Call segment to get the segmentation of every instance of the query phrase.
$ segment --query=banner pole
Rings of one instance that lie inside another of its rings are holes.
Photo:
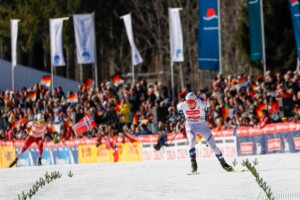
[[[265,43],[264,28],[263,10],[263,0],[261,0],[260,2],[260,6],[261,22],[262,40],[262,46],[263,62],[263,67],[264,77],[266,74],[266,63],[265,48]]]
[[[12,90],[14,90],[14,67],[12,63]]]
[[[95,74],[96,88],[98,88],[98,77],[97,62],[97,50],[96,43],[97,45],[96,41],[96,37],[95,24],[95,14],[94,12],[92,13],[94,25],[94,38],[95,46],[94,44],[95,59],[94,57],[95,61],[94,64],[95,70]]]
[[[222,74],[222,52],[221,37],[221,20],[220,5],[220,0],[218,0],[218,27],[219,35],[218,33],[219,49],[219,73]]]
[[[132,75],[133,85],[135,85],[135,75],[134,64],[132,62]]]
[[[51,94],[54,88],[54,81],[53,68],[52,63],[51,65],[51,93],[49,94]]]
[[[174,80],[174,63],[175,62],[171,61],[171,80],[172,94],[172,98],[173,102],[175,99],[175,95]]]
[[[50,94],[52,94],[52,92],[54,88],[53,89],[54,85],[53,72],[53,62],[52,61],[53,57],[51,47],[51,43],[50,45],[50,53],[51,61],[50,59],[51,73],[51,89]],[[51,19],[49,19],[49,24],[50,36],[52,31],[51,28]]]

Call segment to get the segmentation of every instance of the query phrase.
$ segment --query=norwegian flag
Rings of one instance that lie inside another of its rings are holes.
[[[76,124],[72,126],[72,128],[77,135],[81,135],[90,130],[94,128],[95,126],[96,128],[96,123],[89,115],[85,115],[82,119],[79,120]]]

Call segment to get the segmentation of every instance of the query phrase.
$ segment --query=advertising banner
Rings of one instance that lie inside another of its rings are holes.
[[[129,143],[121,144],[123,143],[118,144],[118,155],[119,161],[126,162],[131,162],[142,161],[142,144],[138,142],[134,142],[136,143]]]
[[[199,68],[202,70],[208,70],[219,71],[220,59],[219,50],[220,46],[219,41],[219,21],[218,4],[218,0],[199,0],[199,12],[198,47],[198,58]]]
[[[11,146],[2,146],[0,149],[0,159],[1,163],[0,168],[7,168],[11,162],[15,159],[16,155],[16,152],[15,147]]]
[[[261,14],[261,5],[260,0],[248,0],[248,14],[249,18],[250,36],[250,57],[252,61],[261,60],[262,60],[262,51],[263,47],[262,42],[262,33],[261,16],[262,18]]]

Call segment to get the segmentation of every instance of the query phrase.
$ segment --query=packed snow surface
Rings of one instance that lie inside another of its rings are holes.
[[[240,200],[247,199],[251,200],[258,199],[267,199],[264,192],[258,185],[253,175],[249,172],[237,172],[227,173],[222,171],[218,161],[214,158],[208,159],[197,159],[199,175],[187,175],[190,170],[190,160],[154,161],[123,163],[105,163],[91,164],[61,165],[4,169],[0,169],[0,200],[18,199],[18,195],[23,191],[27,193],[34,183],[47,172],[59,171],[62,175],[62,177],[47,184],[36,193],[32,199],[41,200],[72,200],[76,199],[85,200],[100,200],[107,199],[112,200],[116,199],[137,200],[152,200],[168,199],[173,200],[194,199],[229,200],[233,199]],[[267,184],[271,189],[276,200],[300,200],[300,153],[294,153],[292,154],[281,154],[241,157],[235,159],[238,163],[235,168],[238,169],[247,169],[241,164],[247,157],[252,164],[256,158],[259,164],[255,166],[260,176]],[[234,159],[227,159],[227,162],[232,165]],[[73,176],[69,178],[68,174],[71,170]]]

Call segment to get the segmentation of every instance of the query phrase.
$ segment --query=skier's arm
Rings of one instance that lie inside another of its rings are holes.
[[[208,102],[204,102],[205,104],[205,109],[204,107],[205,115],[205,120],[207,121],[208,118],[211,113],[210,104]]]

